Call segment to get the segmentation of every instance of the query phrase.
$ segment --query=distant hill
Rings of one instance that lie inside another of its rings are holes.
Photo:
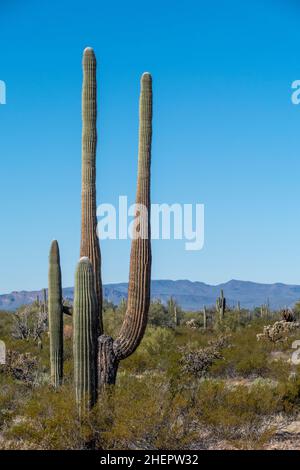
[[[216,299],[219,294],[221,289],[223,289],[229,305],[236,305],[239,300],[242,307],[249,308],[262,305],[268,301],[271,308],[276,309],[287,306],[292,306],[296,301],[300,300],[300,285],[288,285],[280,283],[270,284],[262,284],[245,281],[232,280],[226,283],[215,286],[210,285],[200,282],[193,282],[186,280],[170,281],[172,280],[154,280],[152,283],[152,298],[166,302],[172,295],[182,307],[187,310],[194,310],[201,309],[204,305],[209,306],[215,304]],[[0,295],[0,310],[7,310],[12,311],[23,305],[33,302],[39,295],[42,299],[42,291],[21,291],[8,294]],[[121,283],[117,284],[110,284],[104,285],[104,295],[106,299],[116,304],[120,302],[122,298],[127,297],[127,283]],[[64,288],[63,293],[64,297],[73,300],[73,288]]]

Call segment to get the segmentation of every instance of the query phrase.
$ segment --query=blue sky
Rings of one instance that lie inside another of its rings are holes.
[[[138,104],[140,75],[145,71],[152,72],[154,92],[154,122],[152,178],[152,201],[158,203],[205,203],[205,246],[201,252],[184,251],[184,241],[153,241],[153,279],[184,279],[199,280],[214,284],[234,278],[262,282],[300,283],[300,160],[299,156],[300,106],[291,105],[291,82],[300,78],[300,9],[296,1],[272,0],[161,1],[155,0],[146,4],[136,0],[106,2],[93,0],[84,3],[76,0],[43,2],[30,0],[1,0],[0,49],[0,78],[7,84],[7,104],[0,107],[0,140],[1,176],[0,193],[1,224],[0,241],[0,294],[14,290],[42,288],[47,285],[48,251],[51,240],[56,237],[60,243],[64,286],[72,285],[75,267],[79,254],[80,222],[81,99],[81,56],[85,46],[94,46],[98,61],[99,108],[98,179],[98,202],[116,203],[119,195],[128,195],[129,201],[134,201],[137,157]],[[126,241],[105,241],[101,244],[104,282],[126,281],[128,277],[130,243]]]

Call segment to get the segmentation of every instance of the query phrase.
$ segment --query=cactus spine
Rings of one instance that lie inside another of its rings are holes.
[[[132,354],[138,346],[143,337],[146,326],[150,301],[151,255],[150,203],[150,177],[152,130],[152,79],[150,73],[143,73],[141,80],[141,87],[139,111],[140,120],[139,131],[138,174],[136,200],[136,228],[137,236],[133,238],[131,247],[128,298],[127,308],[123,324],[118,337],[115,341],[110,336],[103,335],[99,337],[98,372],[98,382],[100,387],[109,384],[114,384],[119,362]],[[142,207],[148,209],[141,211]]]
[[[98,306],[95,288],[93,267],[88,258],[82,257],[78,264],[75,277],[74,305],[73,318],[73,341],[74,363],[74,376],[76,400],[80,412],[93,406],[96,400],[96,362],[97,340],[97,331],[96,327],[98,318]]]
[[[102,333],[103,329],[102,320],[102,292],[101,273],[100,269],[101,259],[99,242],[97,234],[96,201],[96,157],[97,135],[96,123],[97,117],[97,93],[96,70],[96,58],[93,49],[86,47],[83,57],[83,76],[82,99],[82,208],[81,237],[80,256],[89,258],[93,267],[94,275],[95,288],[98,306],[98,323],[97,327],[98,333]]]
[[[63,322],[62,299],[61,271],[60,264],[60,256],[58,243],[55,239],[51,245],[49,258],[48,295],[49,330],[50,336],[50,355],[51,377],[52,384],[56,387],[62,384],[63,374]]]
[[[224,297],[224,293],[222,289],[221,291],[221,295],[218,299],[217,297],[216,305],[216,309],[219,315],[219,318],[221,322],[224,319],[226,307],[226,298]]]

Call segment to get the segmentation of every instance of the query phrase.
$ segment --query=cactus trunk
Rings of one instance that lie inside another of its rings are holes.
[[[96,65],[96,60],[94,52],[91,48],[86,48],[83,57],[83,77],[82,100],[82,211],[80,256],[89,258],[93,268],[96,297],[98,306],[97,325],[97,329],[99,334],[103,332],[102,317],[102,293],[101,272],[100,268],[101,260],[99,241],[97,234],[96,199],[96,157],[97,135],[96,123],[97,119],[97,98]]]
[[[73,323],[73,341],[74,363],[74,376],[76,400],[80,413],[85,410],[90,408],[95,404],[96,398],[96,363],[97,341],[97,332],[96,328],[98,313],[97,306],[98,306],[95,288],[93,268],[88,258],[84,257],[79,261],[76,273],[75,280],[74,302]]]
[[[150,301],[151,255],[150,203],[150,176],[152,129],[152,78],[148,72],[142,75],[141,84],[140,104],[139,113],[140,117],[139,136],[138,175],[136,201],[136,235],[132,240],[130,260],[130,268],[127,309],[122,327],[118,337],[114,342],[110,337],[100,336],[98,345],[99,349],[98,379],[100,387],[109,383],[114,383],[119,361],[128,357],[135,351],[143,337],[146,326]]]
[[[50,355],[51,377],[52,384],[56,387],[62,384],[63,374],[63,323],[62,300],[62,296],[61,273],[59,247],[57,241],[53,241],[51,245],[49,260],[49,270],[48,303],[49,324],[50,342]]]

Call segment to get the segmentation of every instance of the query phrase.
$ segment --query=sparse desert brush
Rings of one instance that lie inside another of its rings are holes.
[[[280,395],[280,405],[285,413],[300,413],[300,367],[298,366],[296,375],[294,380],[281,381],[278,386],[278,391]]]
[[[195,436],[194,429],[192,425],[194,411],[191,405],[189,396],[184,396],[181,392],[172,393],[166,382],[160,377],[148,377],[134,378],[120,375],[120,386],[116,386],[114,390],[109,391],[103,399],[99,401],[93,412],[91,421],[98,437],[97,448],[114,449],[180,449],[187,448]],[[134,406],[127,405],[132,402]]]
[[[1,339],[5,341],[11,336],[11,332],[13,323],[13,318],[11,314],[11,312],[8,312],[0,311],[0,319],[1,317],[0,326],[0,335]]]
[[[270,348],[263,346],[256,341],[257,326],[250,326],[237,331],[231,338],[231,347],[223,351],[223,356],[222,360],[216,360],[212,367],[211,372],[214,375],[226,377],[237,376],[249,377],[250,376],[264,376],[269,372],[268,356]]]
[[[249,448],[254,448],[262,445],[265,439],[270,436],[272,429],[271,423],[267,426],[263,426],[267,419],[279,410],[280,406],[280,395],[267,385],[256,385],[249,387],[242,385],[231,388],[224,382],[218,382],[209,380],[205,380],[198,387],[195,399],[197,403],[197,414],[200,424],[205,426],[220,439],[225,439],[231,441],[240,447]]]
[[[120,381],[113,390],[109,386],[91,413],[86,414],[84,418],[79,423],[74,399],[71,388],[65,386],[55,391],[46,387],[42,387],[33,393],[24,406],[15,414],[14,419],[5,432],[6,448],[65,449],[82,449],[86,448],[107,449],[134,449],[138,448],[160,449],[167,448],[172,449],[187,448],[195,433],[191,425],[194,411],[190,406],[189,398],[179,393],[173,394],[164,380],[153,377],[140,378],[126,377],[120,373]],[[128,407],[128,402],[135,405]]]
[[[170,357],[176,349],[175,342],[175,335],[173,331],[169,329],[158,327],[157,328],[149,326],[146,331],[146,333],[137,351],[130,357],[123,362],[121,370],[125,370],[141,374],[144,371],[159,371],[166,370],[170,361]]]
[[[104,308],[103,313],[103,322],[105,330],[110,336],[116,336],[118,333],[122,325],[124,319],[125,313],[125,311],[122,303],[117,309],[111,308],[113,307]],[[126,303],[125,305],[125,310],[126,308]]]
[[[75,403],[72,391],[69,387],[63,387],[58,391],[54,391],[52,387],[47,387],[43,386],[33,392],[22,409],[17,410],[19,414],[14,420],[4,434],[5,440],[7,440],[10,448],[28,447],[38,449],[78,449],[83,448],[86,441],[86,437],[83,430],[79,426]]]
[[[6,364],[2,368],[4,374],[9,375],[15,379],[23,382],[30,386],[35,383],[36,383],[38,374],[38,359],[30,353],[21,354],[15,351],[9,350],[6,353]]]

